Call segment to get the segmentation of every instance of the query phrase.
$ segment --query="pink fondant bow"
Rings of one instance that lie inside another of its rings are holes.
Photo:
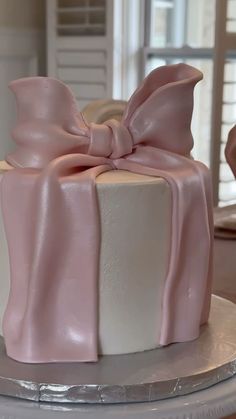
[[[132,153],[133,149],[139,145],[146,145],[186,156],[189,156],[193,143],[190,127],[193,104],[193,89],[196,83],[202,78],[202,74],[197,70],[189,66],[181,64],[176,66],[162,67],[152,72],[134,94],[129,101],[121,123],[111,120],[102,125],[92,124],[88,125],[77,109],[75,101],[69,88],[57,80],[49,78],[27,78],[14,81],[10,86],[16,96],[18,108],[18,123],[13,132],[13,138],[18,146],[17,151],[8,157],[8,161],[16,166],[40,168],[44,167],[55,158],[66,154],[77,153],[114,159],[120,158]]]
[[[157,69],[148,76],[129,101],[121,123],[109,121],[102,125],[88,124],[77,110],[71,91],[62,82],[49,78],[33,78],[17,80],[10,85],[16,95],[18,108],[18,121],[13,133],[13,137],[19,148],[6,159],[17,169],[7,172],[2,183],[2,203],[6,232],[9,246],[11,269],[11,291],[4,319],[4,333],[8,355],[18,360],[29,362],[72,361],[89,361],[97,359],[97,349],[98,323],[97,290],[100,237],[99,214],[96,197],[95,177],[105,170],[123,169],[138,173],[162,177],[170,184],[172,195],[172,230],[170,255],[163,300],[161,336],[157,336],[157,345],[192,339],[198,336],[200,325],[207,320],[209,312],[211,277],[212,219],[211,189],[208,170],[200,163],[188,158],[193,144],[190,128],[193,103],[193,91],[195,84],[203,77],[199,71],[187,65],[181,64]]]

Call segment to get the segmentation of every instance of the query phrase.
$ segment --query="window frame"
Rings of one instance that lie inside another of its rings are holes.
[[[168,63],[168,60],[179,59],[181,60],[190,59],[212,60],[213,66],[212,99],[211,97],[211,115],[209,165],[212,172],[213,196],[214,204],[218,206],[219,196],[219,188],[222,181],[220,178],[221,152],[221,129],[223,121],[222,113],[223,99],[222,101],[224,80],[224,64],[227,59],[236,60],[236,46],[234,50],[233,47],[236,43],[236,34],[227,33],[227,44],[228,48],[224,50],[224,54],[222,57],[222,45],[221,36],[223,32],[223,25],[226,25],[227,19],[227,0],[216,0],[215,42],[213,47],[192,47],[185,45],[178,47],[154,47],[150,46],[151,42],[151,20],[152,0],[146,0],[145,5],[144,24],[145,28],[144,33],[144,46],[142,50],[142,66],[141,70],[142,78],[145,78],[145,70],[149,59],[153,57],[163,59]],[[183,3],[186,11],[186,0],[181,0]],[[183,19],[187,19],[185,15]],[[175,2],[178,0],[172,0]]]

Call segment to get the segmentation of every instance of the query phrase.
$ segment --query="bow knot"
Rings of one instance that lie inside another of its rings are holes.
[[[101,125],[93,123],[90,124],[90,146],[89,144],[88,154],[99,157],[108,157],[112,159],[117,159],[131,153],[133,148],[133,141],[132,136],[128,129],[122,124],[115,120],[109,120]]]

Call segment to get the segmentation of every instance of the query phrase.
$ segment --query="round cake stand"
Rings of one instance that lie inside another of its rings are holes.
[[[236,412],[236,335],[235,331],[236,305],[226,300],[213,296],[209,327],[204,327],[199,338],[195,341],[183,344],[171,345],[165,349],[159,349],[141,354],[105,357],[95,364],[22,364],[9,359],[6,355],[3,340],[0,341],[0,408],[0,419],[32,419],[51,418],[63,419],[67,418],[90,419],[152,419],[156,418],[181,419],[220,418]]]
[[[236,412],[236,376],[212,387],[206,390],[200,391],[189,395],[156,402],[113,405],[79,405],[57,404],[40,403],[20,400],[8,397],[0,397],[0,418],[3,419],[211,419],[221,418]]]

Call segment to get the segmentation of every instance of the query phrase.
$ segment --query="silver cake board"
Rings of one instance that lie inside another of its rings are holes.
[[[236,305],[222,298],[213,296],[209,325],[202,327],[200,337],[193,342],[173,344],[167,347],[135,354],[105,356],[101,357],[97,363],[75,363],[27,364],[19,363],[7,357],[4,344],[3,338],[0,338],[0,394],[30,400],[43,402],[82,403],[122,403],[155,401],[188,394],[205,389],[236,374]]]

